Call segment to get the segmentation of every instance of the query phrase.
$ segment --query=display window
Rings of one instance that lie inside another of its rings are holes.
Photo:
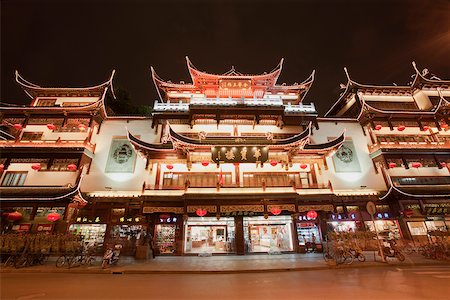
[[[425,221],[425,225],[426,225],[428,231],[447,231],[448,229],[445,221]]]
[[[292,218],[289,216],[271,216],[266,219],[263,217],[244,217],[244,236],[248,252],[270,252],[289,251],[293,251],[292,230]]]
[[[114,238],[118,238],[128,240],[139,240],[145,236],[145,229],[143,225],[130,225],[124,224],[122,225],[116,225],[112,226],[111,231],[111,237]]]
[[[407,222],[408,226],[409,229],[412,236],[426,236],[427,234],[427,228],[424,222]]]
[[[107,226],[106,224],[71,224],[69,228],[69,232],[79,235],[83,236],[83,241],[90,246],[98,247],[102,247],[105,239],[105,235]]]
[[[306,246],[307,243],[319,244],[321,243],[320,232],[319,228],[316,223],[308,222],[300,222],[302,223],[297,223],[297,232],[299,244],[301,246]]]
[[[155,239],[154,243],[156,248],[158,249],[160,254],[172,254],[176,252],[176,237],[175,239],[176,231],[176,224],[157,224],[155,227]]]
[[[215,218],[190,218],[185,225],[185,244],[184,253],[229,253],[234,251],[234,241],[235,231],[234,218],[231,217],[218,220]]]
[[[328,222],[329,228],[330,226],[331,231],[340,232],[353,232],[357,230],[356,222],[354,221],[331,221],[333,222]]]
[[[401,236],[401,232],[398,225],[398,222],[394,220],[375,220],[374,222],[370,221],[365,221],[365,225],[367,230],[374,232],[376,227],[377,230],[379,234],[392,238],[399,239],[403,236]],[[375,223],[375,227],[374,226]]]

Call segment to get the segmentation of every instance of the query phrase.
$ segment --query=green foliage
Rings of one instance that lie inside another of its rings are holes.
[[[138,105],[134,104],[128,91],[120,87],[115,87],[114,92],[116,98],[115,100],[111,93],[107,93],[105,101],[108,110],[108,114],[116,116],[151,116],[152,111],[152,107],[147,105]]]

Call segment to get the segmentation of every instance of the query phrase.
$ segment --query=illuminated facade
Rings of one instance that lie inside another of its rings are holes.
[[[131,255],[145,232],[153,233],[157,253],[182,255],[208,253],[303,252],[306,242],[315,241],[320,251],[322,238],[328,230],[372,230],[365,207],[368,200],[377,203],[377,224],[380,230],[393,230],[396,235],[421,239],[420,225],[444,230],[450,214],[449,194],[450,136],[448,132],[449,81],[431,78],[417,71],[412,84],[404,87],[369,86],[358,84],[349,78],[345,90],[324,118],[318,117],[313,103],[302,103],[314,80],[314,72],[300,84],[277,84],[283,61],[272,71],[259,75],[242,74],[233,69],[221,75],[200,72],[187,58],[187,65],[192,83],[163,81],[152,67],[152,77],[160,97],[154,104],[152,117],[108,117],[104,102],[105,94],[112,89],[112,78],[103,84],[89,88],[42,88],[26,81],[17,74],[17,81],[33,100],[31,106],[2,106],[1,177],[2,208],[5,212],[18,210],[23,218],[14,224],[13,229],[37,231],[40,225],[51,223],[44,218],[49,211],[57,211],[65,217],[48,228],[60,232],[68,230],[83,234],[87,240],[101,244],[120,240]]]

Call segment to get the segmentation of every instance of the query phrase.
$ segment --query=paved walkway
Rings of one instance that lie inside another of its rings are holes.
[[[231,273],[262,272],[267,271],[272,272],[289,271],[320,270],[332,268],[355,268],[380,267],[396,265],[401,266],[438,265],[448,265],[450,268],[450,261],[442,261],[426,259],[419,255],[408,256],[404,262],[400,262],[395,259],[388,259],[388,263],[382,263],[379,257],[374,257],[373,252],[365,252],[367,258],[366,262],[355,261],[352,265],[341,265],[337,266],[329,265],[323,260],[322,254],[308,253],[310,254],[260,254],[239,256],[235,255],[211,256],[207,257],[193,256],[159,256],[154,259],[144,260],[138,260],[128,257],[121,257],[118,265],[105,269],[100,269],[101,257],[96,257],[96,263],[92,266],[77,266],[70,269],[64,268],[56,268],[55,263],[56,257],[51,258],[45,265],[28,267],[19,269],[1,267],[1,273],[15,273],[19,272],[30,273],[52,273],[56,272],[69,273],[141,274],[164,273]]]

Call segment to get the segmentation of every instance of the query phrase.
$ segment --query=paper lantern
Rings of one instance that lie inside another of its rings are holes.
[[[318,215],[316,211],[315,210],[311,210],[307,212],[307,218],[312,220],[316,219]]]
[[[175,167],[173,165],[169,164],[167,166],[166,164],[166,168],[169,170],[171,170]]]
[[[275,160],[271,160],[270,163],[271,166],[275,166],[279,163]]]
[[[41,164],[40,163],[36,163],[31,166],[32,169],[37,171],[41,169]]]
[[[300,167],[301,169],[305,169],[309,166],[306,164],[301,164]]]
[[[422,167],[422,164],[419,162],[413,162],[412,165],[412,167],[417,168]]]
[[[74,164],[69,164],[67,167],[69,171],[73,171],[77,170],[77,166]]]
[[[53,124],[47,124],[47,128],[50,130],[52,130],[52,131],[56,129],[56,126]]]
[[[445,162],[441,162],[440,164],[443,168],[447,167],[447,163]],[[1,168],[1,164],[0,167],[0,172],[2,169]]]
[[[424,126],[423,127],[423,131],[428,131],[430,128],[430,126],[426,125]]]
[[[20,212],[16,211],[11,213],[10,212],[7,216],[7,219],[11,221],[17,221],[21,219],[22,218],[22,214]]]
[[[206,209],[198,208],[196,211],[196,215],[200,217],[202,217],[206,215],[207,214],[207,210]]]
[[[21,130],[23,128],[21,124],[17,123],[12,126],[17,130]]]
[[[47,216],[47,220],[53,222],[54,222],[60,219],[61,216],[59,216],[61,215],[55,212],[51,213],[50,212]]]
[[[282,210],[278,207],[275,207],[271,208],[271,213],[274,215],[278,215],[280,214]]]
[[[78,129],[81,131],[85,131],[87,128],[87,126],[83,124],[80,123],[78,126]]]
[[[390,162],[392,163],[389,163],[389,168],[394,168],[398,165],[394,162]]]
[[[0,164],[0,172],[4,170],[4,164]]]
[[[449,125],[447,123],[443,123],[439,126],[442,128],[447,129]]]
[[[204,166],[205,167],[209,165],[209,161],[205,160],[204,159],[201,163],[203,167]]]
[[[383,126],[379,124],[375,125],[375,130],[381,130]]]
[[[406,128],[407,127],[403,125],[399,125],[397,128],[398,131],[404,131]]]

